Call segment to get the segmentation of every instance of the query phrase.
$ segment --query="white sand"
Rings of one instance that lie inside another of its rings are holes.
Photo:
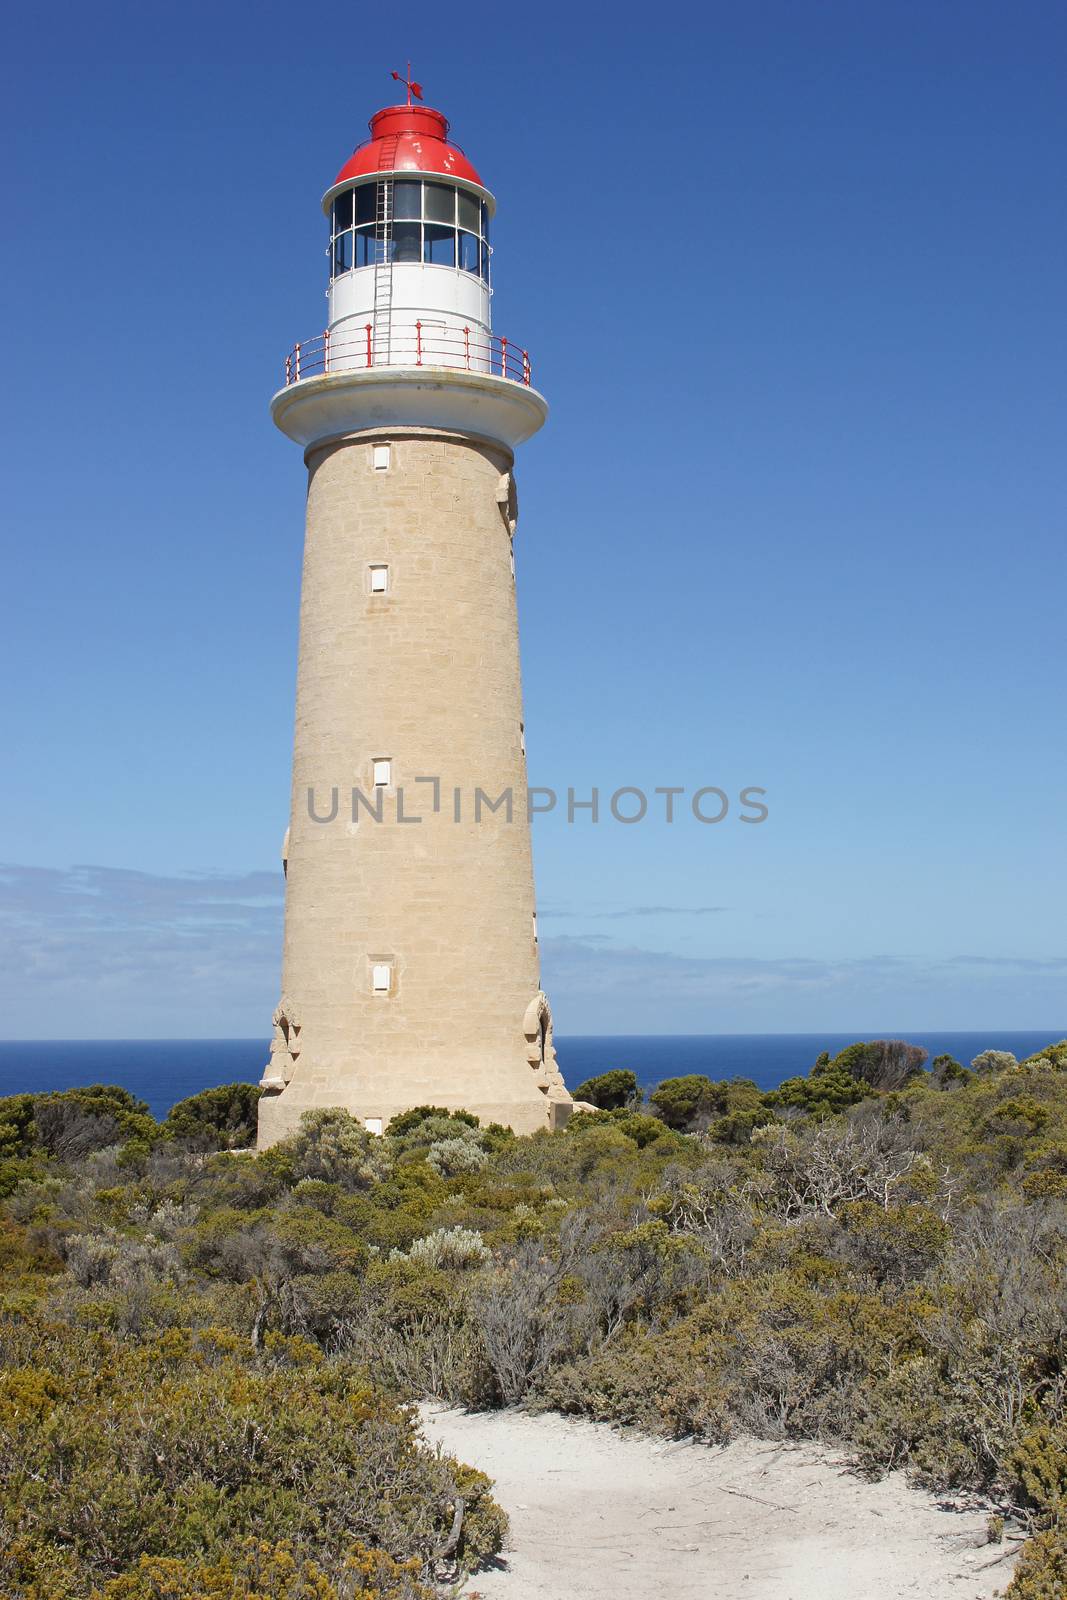
[[[491,1600],[766,1600],[986,1600],[1009,1583],[1012,1564],[1006,1548],[987,1544],[984,1508],[952,1509],[909,1487],[901,1473],[871,1484],[849,1472],[842,1458],[824,1450],[745,1439],[720,1450],[696,1444],[670,1444],[552,1415],[535,1417],[516,1412],[470,1414],[426,1404],[421,1409],[425,1437],[494,1478],[496,1497],[512,1519],[506,1566],[476,1575],[462,1593]]]

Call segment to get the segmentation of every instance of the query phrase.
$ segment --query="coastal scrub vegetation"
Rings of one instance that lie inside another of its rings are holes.
[[[901,1466],[930,1488],[988,1495],[997,1539],[1030,1535],[1007,1594],[1013,1600],[1061,1597],[1067,1571],[1067,1040],[1022,1061],[988,1050],[967,1066],[896,1041],[861,1042],[766,1093],[747,1080],[686,1075],[657,1085],[645,1103],[623,1070],[581,1086],[590,1110],[561,1131],[520,1138],[462,1112],[419,1106],[374,1138],[344,1111],[311,1112],[294,1135],[258,1157],[250,1152],[258,1090],[238,1084],[183,1100],[161,1124],[126,1090],[105,1086],[0,1101],[0,1592],[14,1600],[424,1600],[501,1549],[507,1525],[484,1476],[420,1443],[410,1402],[426,1394],[474,1407],[523,1404],[719,1442],[739,1432],[845,1446],[872,1475]]]

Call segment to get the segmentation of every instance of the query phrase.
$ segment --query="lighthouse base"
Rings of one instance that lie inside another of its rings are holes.
[[[565,1127],[575,1106],[566,1091],[553,1089],[521,1105],[512,1100],[483,1100],[469,1092],[461,1094],[440,1093],[436,1076],[420,1094],[417,1080],[413,1078],[409,1092],[389,1098],[355,1092],[349,1097],[335,1087],[315,1089],[310,1081],[306,1086],[294,1084],[279,1093],[266,1092],[259,1102],[258,1149],[266,1149],[298,1130],[303,1113],[327,1108],[346,1110],[374,1135],[386,1132],[392,1118],[421,1104],[431,1104],[447,1111],[466,1111],[478,1117],[480,1124],[498,1123],[521,1135]]]

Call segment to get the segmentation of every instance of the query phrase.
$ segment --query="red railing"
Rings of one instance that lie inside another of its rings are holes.
[[[391,326],[388,334],[376,340],[372,322],[348,324],[295,345],[285,359],[285,383],[287,387],[309,377],[335,372],[390,366],[442,368],[490,374],[530,387],[532,379],[529,353],[503,336],[486,335],[481,329],[420,321]]]

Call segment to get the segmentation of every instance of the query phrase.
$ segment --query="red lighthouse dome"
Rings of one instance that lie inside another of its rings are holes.
[[[353,180],[381,172],[406,171],[439,174],[485,188],[480,175],[460,149],[448,141],[449,122],[442,112],[419,105],[398,105],[379,110],[370,120],[370,140],[359,146],[338,173],[330,192]]]

